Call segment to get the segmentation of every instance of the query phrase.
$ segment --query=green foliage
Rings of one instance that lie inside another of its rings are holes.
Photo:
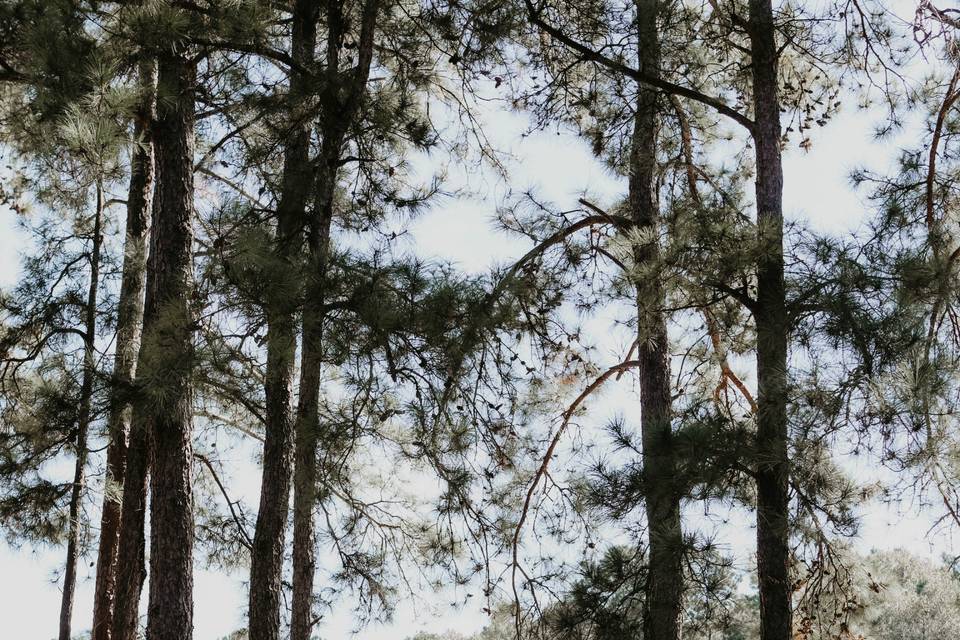
[[[498,0],[381,2],[369,76],[357,78],[364,2],[333,3],[317,17],[318,41],[308,56],[292,50],[291,4],[244,0],[112,2],[12,0],[0,4],[0,140],[12,161],[0,197],[30,234],[17,284],[0,294],[0,523],[11,542],[61,542],[67,522],[64,462],[76,453],[86,297],[94,239],[91,189],[104,186],[111,216],[130,172],[131,150],[146,143],[150,128],[132,72],[143,59],[176,51],[197,65],[197,116],[196,191],[196,294],[161,307],[142,345],[134,388],[120,390],[159,412],[181,400],[174,373],[191,372],[196,390],[197,535],[210,566],[233,568],[246,564],[253,518],[233,492],[237,469],[218,443],[258,450],[266,428],[266,345],[278,325],[321,325],[317,505],[324,548],[322,605],[350,593],[360,621],[390,615],[398,597],[423,585],[478,583],[492,604],[507,584],[499,562],[519,571],[517,609],[501,608],[478,640],[505,638],[534,607],[532,635],[593,640],[640,636],[647,578],[645,528],[636,524],[649,494],[635,412],[616,407],[604,425],[593,393],[631,380],[636,345],[650,338],[653,315],[668,322],[672,371],[671,453],[678,464],[668,491],[688,509],[752,510],[758,461],[755,391],[757,264],[777,253],[753,220],[751,136],[729,126],[723,114],[749,129],[753,101],[746,2],[659,3],[661,90],[656,96],[656,224],[640,224],[625,197],[554,204],[532,191],[513,190],[497,212],[497,228],[531,247],[513,264],[478,276],[420,259],[404,242],[411,221],[431,207],[456,207],[446,164],[477,159],[502,170],[475,112],[485,102],[528,114],[530,130],[575,132],[616,177],[629,177],[641,74],[634,3]],[[955,432],[960,345],[957,197],[960,122],[955,81],[935,74],[909,88],[898,77],[917,50],[953,64],[953,42],[927,23],[951,17],[923,4],[913,33],[896,29],[873,2],[819,8],[786,2],[776,14],[784,146],[808,148],[848,99],[883,101],[890,131],[912,113],[931,123],[889,176],[857,171],[852,181],[867,190],[875,214],[859,233],[836,237],[793,223],[785,225],[791,513],[799,634],[809,638],[944,638],[956,625],[956,580],[928,565],[891,556],[852,557],[839,541],[857,534],[857,504],[877,491],[851,480],[841,452],[868,453],[897,474],[884,491],[930,493],[958,525],[960,454]],[[713,542],[692,531],[684,539],[685,635],[691,638],[755,639],[757,601]],[[121,225],[110,219],[104,237],[104,291],[95,313],[94,449],[104,440],[104,416],[115,391],[107,363],[117,311]],[[294,181],[286,164],[301,132],[306,152]],[[404,478],[435,479],[431,495],[411,495]],[[293,220],[280,215],[291,200],[301,200]],[[161,108],[179,98],[160,85]],[[188,354],[172,348],[188,338],[196,345]],[[133,117],[146,137],[132,141]]]

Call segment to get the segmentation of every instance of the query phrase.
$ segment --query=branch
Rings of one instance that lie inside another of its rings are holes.
[[[622,228],[634,224],[627,218],[607,213],[585,200],[581,199],[581,203],[599,213],[585,217],[569,226],[555,232],[540,242],[513,264],[486,296],[481,305],[481,309],[491,309],[495,303],[504,293],[508,285],[525,266],[552,246],[559,243],[580,230],[596,224],[612,224]],[[453,380],[459,376],[465,357],[463,354],[448,377],[444,392],[440,402],[441,410],[438,416],[444,411],[454,389]],[[468,337],[463,341],[469,344],[479,336],[482,331],[475,322],[468,330]]]
[[[657,88],[669,94],[678,95],[701,103],[728,117],[742,126],[752,135],[754,131],[754,122],[746,116],[718,99],[691,88],[675,84],[647,74],[639,70],[605,56],[565,34],[558,28],[545,21],[541,16],[541,12],[534,7],[532,0],[523,0],[533,23],[564,45],[580,54],[586,60],[592,61],[632,78],[638,82]]]
[[[741,303],[751,312],[755,312],[757,304],[756,300],[752,298],[746,293],[744,289],[735,289],[722,282],[716,281],[707,281],[705,284],[721,292],[729,295]]]
[[[569,226],[559,230],[543,240],[519,259],[504,275],[488,296],[487,305],[491,304],[501,295],[508,284],[524,266],[544,252],[552,246],[561,242],[581,229],[598,224],[613,224],[617,226],[623,226],[633,224],[630,220],[621,216],[616,216],[605,212],[581,198],[580,203],[600,213],[585,217]]]
[[[698,207],[702,207],[702,199],[699,192],[696,175],[696,167],[692,145],[692,134],[690,124],[679,100],[674,95],[670,95],[669,100],[675,112],[680,127],[681,137],[681,146],[690,196]]]
[[[929,152],[928,169],[925,184],[926,217],[925,221],[927,226],[932,248],[936,257],[940,257],[942,244],[938,222],[935,218],[934,188],[936,168],[936,160],[941,137],[947,114],[960,95],[956,85],[960,79],[960,65],[953,73],[942,104],[938,111]],[[940,316],[944,301],[944,296],[940,295],[936,300],[931,313],[927,339],[927,351],[940,324]],[[945,266],[943,278],[947,277],[958,254],[959,247],[949,257]]]
[[[544,455],[541,463],[531,481],[527,491],[519,520],[515,528],[512,540],[512,565],[511,580],[513,593],[515,601],[515,625],[518,637],[520,637],[521,616],[520,611],[519,597],[516,584],[516,574],[519,567],[518,555],[519,541],[523,526],[527,518],[534,493],[541,479],[547,474],[549,463],[560,440],[574,414],[581,404],[608,379],[613,375],[641,365],[639,360],[627,360],[608,369],[583,390],[563,414],[561,423],[553,437]]]
[[[260,202],[259,198],[246,191],[243,187],[232,180],[213,171],[206,167],[197,165],[194,169],[198,172],[208,176],[224,184],[261,209],[267,209],[266,205]]]
[[[33,82],[35,79],[17,70],[9,63],[0,57],[0,82],[8,82],[22,84],[27,84]]]
[[[212,388],[220,392],[223,398],[236,402],[242,406],[261,424],[265,424],[266,420],[262,407],[255,403],[252,399],[244,397],[240,390],[218,381],[208,376],[204,376],[198,383]]]
[[[210,460],[201,454],[194,452],[193,456],[200,461],[206,466],[215,482],[219,488],[225,500],[233,518],[242,537],[241,542],[248,550],[252,550],[252,541],[244,526],[238,516],[234,508],[234,504],[229,497]]]
[[[728,381],[733,383],[747,401],[753,414],[757,414],[758,408],[755,400],[749,390],[739,377],[733,371],[729,364],[726,349],[722,342],[719,329],[713,316],[708,307],[704,307],[702,311],[711,341],[721,369],[721,379],[714,391],[714,399],[719,404],[720,391],[725,388]]]
[[[79,328],[67,327],[53,327],[37,341],[24,357],[14,357],[9,355],[9,350],[17,346],[15,342],[10,341],[9,345],[6,341],[0,343],[0,362],[21,363],[33,361],[38,357],[50,339],[58,335],[71,334],[79,336],[85,344],[88,340],[87,333]]]
[[[257,55],[283,65],[307,77],[313,77],[311,70],[300,64],[285,52],[258,45],[228,41],[217,41],[194,37],[190,39],[194,44],[214,49]]]
[[[930,147],[926,183],[926,226],[932,231],[935,224],[934,215],[934,185],[936,169],[936,161],[938,149],[946,117],[950,109],[960,95],[956,88],[960,75],[960,66],[953,73],[942,104],[938,112]]]

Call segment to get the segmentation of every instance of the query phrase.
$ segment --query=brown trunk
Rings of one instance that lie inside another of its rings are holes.
[[[122,489],[126,467],[128,441],[132,413],[130,395],[135,373],[143,318],[143,301],[146,272],[146,245],[153,186],[153,154],[149,128],[152,117],[155,86],[155,69],[152,63],[140,64],[140,88],[143,93],[141,106],[135,116],[134,143],[131,153],[131,171],[128,194],[123,266],[117,313],[117,332],[108,421],[108,436],[107,463],[98,555],[91,640],[110,640],[112,635],[117,563],[120,535],[122,504]]]
[[[319,426],[317,412],[321,361],[320,344],[320,326],[308,327],[321,323],[304,321],[303,342],[301,361],[300,395],[297,412],[294,487],[293,562],[293,590],[291,608],[291,640],[310,640],[313,623],[313,583],[316,560],[313,508],[316,497],[316,452]]]
[[[319,219],[314,221],[309,232],[309,245],[312,263],[316,269],[316,275],[308,284],[303,316],[300,392],[297,410],[295,456],[293,555],[293,592],[292,597],[291,640],[309,640],[313,622],[313,583],[316,560],[315,528],[312,515],[316,497],[317,471],[317,452],[319,437],[318,408],[322,362],[322,335],[324,292],[323,284],[329,248],[333,201],[337,170],[334,162],[324,164],[331,170],[321,170],[317,177],[316,215]],[[329,151],[328,138],[324,139],[322,154]]]
[[[665,313],[666,299],[661,277],[656,276],[637,283],[638,358],[639,364],[645,508],[648,522],[649,558],[643,621],[644,639],[675,640],[680,637],[682,534],[680,516],[680,503],[675,481],[670,383],[670,356]],[[658,91],[641,83],[638,92],[630,161],[629,191],[632,215],[637,226],[647,232],[651,240],[635,250],[635,259],[638,266],[654,273],[659,269],[660,248],[657,236],[660,218],[657,191],[657,157]],[[660,47],[657,25],[659,3],[655,0],[637,0],[638,42],[638,60],[641,71],[654,77],[660,77]]]
[[[79,552],[80,511],[88,452],[87,441],[91,417],[93,386],[95,375],[95,359],[96,311],[98,297],[100,260],[102,241],[103,187],[98,180],[96,187],[96,204],[90,261],[90,279],[85,311],[84,334],[84,355],[77,424],[75,473],[72,486],[69,510],[69,525],[62,597],[60,613],[59,640],[70,640],[73,605],[76,579],[76,568]]]
[[[154,131],[157,176],[156,207],[151,236],[151,259],[148,274],[149,297],[145,311],[144,346],[151,384],[145,391],[149,418],[151,477],[149,594],[147,640],[191,640],[193,628],[193,547],[194,533],[192,479],[192,412],[193,322],[191,306],[194,292],[192,271],[193,211],[194,94],[196,79],[195,65],[178,48],[161,53],[158,63],[158,103]]]
[[[325,124],[321,131],[322,145],[317,161],[314,214],[309,226],[308,241],[311,261],[316,273],[308,283],[304,302],[300,389],[295,438],[293,577],[291,640],[309,640],[314,621],[312,608],[314,572],[316,563],[315,530],[312,516],[316,495],[319,430],[318,407],[322,361],[322,331],[326,276],[334,202],[341,152],[349,127],[357,116],[366,88],[373,52],[373,45],[380,0],[366,0],[362,11],[356,65],[352,73],[346,76],[339,71],[340,51],[344,38],[345,23],[340,1],[330,0],[327,4],[327,53],[326,58],[327,90],[323,92],[322,105]]]
[[[761,640],[790,640],[792,633],[792,608],[789,569],[788,479],[789,475],[787,414],[786,409],[788,330],[785,297],[783,245],[781,139],[777,76],[778,59],[771,0],[750,0],[749,31],[751,43],[755,125],[754,136],[757,164],[756,194],[758,237],[762,251],[757,266],[757,302],[755,314],[757,337],[758,412],[757,419],[757,559],[760,597]]]
[[[295,304],[296,296],[292,286],[292,268],[281,273],[282,282],[271,288],[265,302],[268,317],[267,358],[265,381],[266,417],[261,494],[251,560],[249,599],[249,636],[251,640],[280,640],[281,577],[291,475],[293,435],[291,403],[296,347]],[[287,265],[299,248],[302,226],[306,218],[306,204],[313,180],[309,154],[311,123],[306,107],[309,88],[305,77],[293,70],[290,81],[289,136],[286,141],[282,188],[277,214],[276,252]],[[312,0],[298,0],[294,6],[291,51],[294,58],[305,68],[313,64],[318,4]]]
[[[138,636],[139,604],[145,575],[144,538],[149,447],[148,438],[148,424],[138,401],[134,406],[127,451],[121,514],[121,524],[116,562],[115,599],[111,633],[112,640],[135,640]]]
[[[118,545],[116,569],[115,599],[111,634],[113,640],[135,640],[138,636],[139,605],[145,574],[145,523],[147,480],[149,465],[149,418],[147,412],[147,402],[140,385],[135,383],[135,395],[133,399],[129,439],[127,448],[121,514],[121,526]],[[153,88],[156,84],[156,61],[152,60],[143,64],[141,70]],[[145,286],[144,296],[143,327],[146,323],[148,310],[154,307],[151,301],[153,294],[152,290]],[[154,174],[151,201],[151,218],[157,218],[158,201],[156,197],[157,181]],[[144,370],[148,353],[141,347],[137,361],[137,371]],[[155,270],[153,266],[154,254],[149,254],[146,272],[150,273]],[[152,120],[155,114],[151,113],[151,145],[152,141]],[[151,146],[152,158],[155,154]]]

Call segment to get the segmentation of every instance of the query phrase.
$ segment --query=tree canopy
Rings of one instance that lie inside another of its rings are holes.
[[[346,609],[355,631],[424,600],[491,617],[480,638],[852,640],[944,637],[960,615],[955,560],[937,564],[898,552],[857,546],[872,510],[895,504],[906,521],[932,520],[928,536],[946,538],[960,525],[958,260],[957,185],[960,79],[957,10],[932,4],[847,0],[818,5],[767,0],[281,0],[0,0],[0,213],[20,239],[17,273],[0,290],[0,527],[12,553],[57,553],[59,640],[190,640],[204,571],[230,576],[247,598],[232,638],[309,640],[333,633],[326,620]],[[821,186],[798,166],[835,136],[845,139],[852,163],[833,179],[844,197],[802,210]],[[888,162],[853,166],[857,152],[882,146]],[[516,160],[547,139],[550,151],[533,162]],[[483,229],[457,247],[448,229]],[[75,595],[87,566],[93,603]],[[574,193],[561,168],[584,176]],[[478,269],[460,259],[468,251],[483,258]]]

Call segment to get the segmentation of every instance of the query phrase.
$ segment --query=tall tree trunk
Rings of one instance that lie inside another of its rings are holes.
[[[670,357],[665,312],[666,300],[662,279],[657,275],[637,283],[638,358],[639,362],[644,488],[644,497],[648,523],[649,559],[643,619],[644,638],[660,640],[676,640],[680,637],[682,537],[679,496],[676,488],[670,384]],[[636,264],[657,273],[660,267],[660,248],[657,236],[660,217],[657,193],[657,131],[659,116],[659,92],[644,84],[639,84],[630,159],[629,194],[632,216],[637,227],[646,231],[651,239],[635,250]],[[659,5],[658,0],[637,0],[638,60],[641,71],[654,77],[660,77],[660,46],[657,24]]]
[[[279,277],[283,280],[269,289],[266,302],[268,322],[266,373],[265,377],[266,419],[260,504],[252,550],[249,596],[249,636],[251,640],[279,640],[282,563],[290,488],[294,426],[291,411],[291,401],[296,349],[296,300],[291,259],[299,249],[302,227],[306,218],[306,205],[313,182],[313,171],[309,154],[312,123],[306,108],[309,95],[308,79],[294,69],[291,73],[289,103],[289,132],[286,141],[281,195],[277,211],[276,253],[285,263]],[[319,6],[312,0],[297,0],[294,6],[291,54],[301,66],[309,68],[313,62]]]
[[[140,598],[145,577],[145,522],[147,483],[149,464],[149,426],[146,399],[140,384],[135,381],[129,437],[126,454],[121,512],[121,525],[117,551],[115,597],[111,634],[113,640],[137,640]],[[142,83],[147,83],[152,90],[150,118],[150,168],[153,191],[146,182],[143,189],[149,194],[151,219],[156,218],[158,205],[155,195],[157,189],[155,172],[152,124],[155,114],[157,61],[151,59],[141,63]],[[144,302],[142,328],[146,323],[148,310],[156,306],[151,302],[153,293],[144,280]],[[137,371],[144,371],[148,353],[141,347],[137,359]],[[148,259],[146,273],[154,272],[153,262],[155,258],[151,250]]]
[[[192,270],[193,218],[193,173],[196,66],[179,48],[164,51],[158,59],[158,96],[154,135],[157,174],[156,207],[151,238],[151,260],[147,283],[151,293],[145,312],[143,352],[147,352],[149,386],[145,391],[149,399],[151,481],[150,486],[150,559],[147,640],[191,640],[193,628],[193,552],[194,529],[192,483],[192,370],[194,357],[192,303],[194,291]]]
[[[79,553],[80,511],[88,452],[88,435],[91,418],[93,389],[95,374],[95,356],[96,312],[98,297],[100,261],[102,242],[103,194],[102,185],[98,178],[96,186],[96,204],[90,260],[90,279],[85,310],[83,370],[80,393],[75,447],[76,451],[75,470],[69,509],[69,526],[63,588],[60,613],[59,640],[70,640],[73,606],[76,578],[76,567]]]
[[[138,636],[139,606],[143,583],[145,578],[145,520],[149,447],[148,434],[149,426],[138,399],[134,404],[127,451],[121,514],[121,523],[117,554],[115,589],[115,599],[111,632],[112,640],[136,640]]]
[[[759,582],[761,622],[761,640],[790,640],[792,633],[792,609],[789,567],[788,479],[789,475],[787,414],[786,409],[788,332],[784,279],[782,193],[783,182],[780,143],[781,135],[777,78],[778,60],[771,0],[749,0],[749,11],[755,126],[754,136],[757,166],[756,193],[758,237],[761,249],[757,267],[757,303],[756,308],[758,400],[757,431],[757,558]]]
[[[341,2],[330,0],[327,4],[327,44],[326,61],[327,87],[322,96],[324,125],[321,131],[322,145],[316,163],[315,206],[308,230],[308,245],[315,276],[308,281],[304,304],[300,386],[295,439],[293,578],[291,640],[309,640],[313,621],[312,601],[315,564],[315,529],[312,515],[316,497],[317,473],[317,451],[320,435],[318,408],[322,362],[322,328],[324,317],[325,290],[330,246],[330,237],[341,152],[350,126],[359,113],[369,75],[380,0],[366,0],[363,5],[357,51],[357,63],[350,75],[340,73],[340,55],[345,33],[345,24]]]
[[[330,169],[319,171],[316,183],[316,219],[312,222],[308,235],[311,263],[316,273],[308,283],[304,304],[300,389],[296,421],[294,496],[293,577],[291,640],[309,640],[313,621],[312,599],[316,558],[313,510],[316,499],[317,469],[317,453],[320,429],[318,411],[322,365],[322,336],[324,291],[333,209],[333,196],[336,185],[337,164],[335,156],[332,162],[322,164]],[[327,158],[328,147],[335,142],[325,137],[320,158]]]
[[[356,65],[348,77],[339,71],[341,47],[344,39],[345,23],[341,3],[331,0],[327,4],[327,42],[326,65],[328,85],[322,96],[325,125],[321,130],[322,144],[317,162],[314,215],[309,226],[308,241],[315,276],[308,283],[304,306],[300,393],[297,414],[295,462],[293,581],[291,640],[308,640],[313,623],[312,601],[315,564],[315,533],[312,515],[316,496],[317,472],[317,450],[320,434],[318,407],[322,360],[322,328],[324,317],[325,287],[330,245],[330,234],[341,153],[348,130],[359,112],[369,75],[380,0],[365,0],[362,11]]]
[[[131,395],[142,330],[147,249],[146,245],[153,186],[153,153],[150,133],[156,80],[154,64],[150,61],[140,64],[139,77],[141,103],[135,115],[134,130],[134,143],[131,153],[131,170],[128,193],[123,265],[117,312],[117,332],[108,421],[108,435],[107,464],[99,543],[91,640],[110,640],[112,636],[117,567],[122,511],[122,489],[126,469],[128,441],[132,414]]]

